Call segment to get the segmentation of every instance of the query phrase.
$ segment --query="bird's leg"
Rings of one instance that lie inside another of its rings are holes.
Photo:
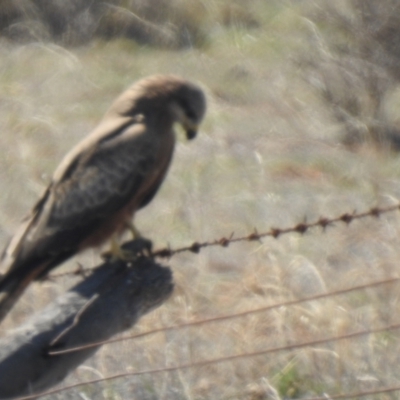
[[[133,256],[132,253],[122,248],[119,243],[116,235],[113,235],[110,242],[110,248],[108,251],[101,253],[101,257],[106,260],[118,260],[131,261]]]
[[[143,237],[140,232],[136,227],[132,221],[131,220],[127,220],[125,224],[126,224],[126,228],[130,231],[134,240],[137,239],[141,238]]]
[[[111,247],[110,251],[113,256],[120,259],[125,260],[127,255],[122,249],[120,245],[116,236],[114,234],[111,240]]]
[[[152,242],[149,240],[143,237],[134,224],[131,220],[127,220],[129,221],[126,221],[126,226],[127,228],[131,233],[135,242],[133,247],[128,245],[129,246],[123,246],[121,247],[129,249],[142,256],[152,257]]]
[[[111,238],[110,246],[109,250],[101,254],[102,258],[108,260],[113,259],[115,260],[120,259],[126,261],[131,260],[135,258],[133,252],[128,250],[124,250],[120,244],[116,235],[114,234]],[[129,220],[125,222],[126,228],[130,231],[134,240],[142,237],[140,233],[134,225],[132,221]]]
[[[103,259],[108,260],[122,260],[127,262],[135,260],[138,256],[152,257],[152,242],[141,235],[132,222],[126,222],[127,229],[132,233],[133,240],[128,242],[121,245],[118,240],[116,235],[112,235],[110,250],[105,252],[101,255]]]

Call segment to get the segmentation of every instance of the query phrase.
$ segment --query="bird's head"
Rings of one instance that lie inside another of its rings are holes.
[[[204,93],[200,87],[190,82],[185,81],[177,91],[171,103],[171,108],[176,121],[181,124],[186,133],[187,138],[190,140],[196,137],[199,126],[203,119],[206,111],[206,99]]]
[[[108,115],[135,116],[142,114],[146,117],[157,119],[166,115],[169,117],[171,123],[177,123],[181,124],[186,133],[187,139],[192,139],[196,136],[198,128],[205,115],[206,109],[206,98],[202,89],[197,85],[185,79],[172,75],[155,75],[142,79],[136,83],[119,97],[110,108]],[[164,119],[162,123],[166,124]]]

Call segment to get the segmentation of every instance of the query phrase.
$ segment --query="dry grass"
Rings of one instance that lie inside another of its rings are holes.
[[[110,0],[106,2],[79,0],[45,2],[41,0],[3,0],[0,10],[0,34],[16,42],[53,41],[70,46],[82,45],[89,42],[94,38],[103,38],[108,39],[122,37],[133,39],[142,44],[167,48],[201,47],[208,43],[214,32],[231,26],[253,29],[262,27],[264,11],[270,12],[277,8],[274,1],[267,4],[262,0],[252,0],[245,4],[239,0],[225,0],[211,1],[193,0],[189,2],[181,0]]]
[[[343,127],[342,142],[350,146],[356,146],[367,141],[379,146],[385,146],[398,151],[400,147],[400,132],[397,114],[392,114],[386,104],[391,103],[397,98],[396,85],[399,81],[400,49],[397,38],[399,34],[399,3],[395,0],[389,0],[378,3],[373,0],[349,0],[332,2],[323,0],[316,4],[310,3],[304,21],[308,28],[310,37],[309,50],[304,52],[301,57],[300,66],[309,84],[317,90],[333,116]]]
[[[190,49],[185,51],[157,50],[139,46],[125,40],[92,43],[86,47],[70,50],[49,44],[12,45],[6,42],[0,43],[0,115],[2,156],[0,162],[1,195],[0,239],[4,242],[47,184],[51,173],[64,153],[94,126],[115,96],[135,79],[156,72],[180,74],[203,83],[208,89],[210,104],[207,120],[198,139],[190,143],[180,140],[169,176],[156,199],[136,216],[137,226],[160,247],[168,243],[174,246],[235,234],[248,234],[255,226],[261,231],[274,226],[285,227],[298,222],[348,211],[366,209],[376,204],[389,204],[400,195],[400,169],[397,155],[365,146],[353,153],[335,140],[341,127],[303,78],[298,64],[292,62],[294,54],[309,48],[309,32],[302,16],[304,2],[276,4],[261,28],[249,31],[246,27],[227,23],[228,27],[214,33],[211,43],[203,50]],[[368,220],[304,235],[289,235],[278,240],[239,244],[226,249],[204,250],[199,255],[185,254],[172,258],[168,263],[174,271],[176,286],[174,295],[166,304],[140,321],[134,332],[225,314],[229,314],[399,275],[398,270],[400,225],[398,215],[392,214],[377,220]],[[270,398],[273,385],[283,399],[351,392],[398,384],[397,368],[400,345],[397,331],[290,351],[286,351],[193,369],[122,379],[65,392],[52,399],[236,399],[254,400]],[[394,284],[282,308],[244,318],[159,334],[104,347],[93,359],[71,374],[65,385],[126,371],[137,371],[256,351],[395,323],[400,289]],[[5,327],[13,326],[74,283],[67,279],[33,286],[20,302]],[[93,266],[98,259],[94,252],[78,258],[84,265]],[[398,398],[389,394],[385,397],[373,396],[369,399]],[[74,259],[64,269],[77,265]]]

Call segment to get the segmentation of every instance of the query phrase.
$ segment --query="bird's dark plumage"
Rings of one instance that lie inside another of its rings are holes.
[[[154,76],[138,82],[122,94],[113,104],[95,130],[67,154],[55,172],[51,183],[4,251],[2,262],[7,271],[0,281],[0,321],[3,319],[31,281],[45,276],[50,270],[80,251],[87,248],[100,245],[113,234],[122,232],[135,212],[149,203],[155,195],[165,176],[173,154],[175,139],[173,126],[175,122],[182,124],[189,139],[193,138],[206,110],[205,94],[197,85],[176,76]]]

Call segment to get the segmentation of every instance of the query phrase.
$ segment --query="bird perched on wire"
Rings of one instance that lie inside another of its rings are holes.
[[[184,128],[188,139],[193,139],[206,112],[206,101],[204,93],[196,84],[176,76],[157,75],[140,80],[117,98],[96,128],[67,154],[56,170],[48,187],[3,252],[2,263],[6,271],[0,280],[0,321],[5,317],[30,282],[42,278],[52,269],[80,251],[103,243],[112,236],[120,234],[126,230],[135,212],[149,203],[157,192],[165,176],[172,157],[175,143],[174,124],[179,123]]]

